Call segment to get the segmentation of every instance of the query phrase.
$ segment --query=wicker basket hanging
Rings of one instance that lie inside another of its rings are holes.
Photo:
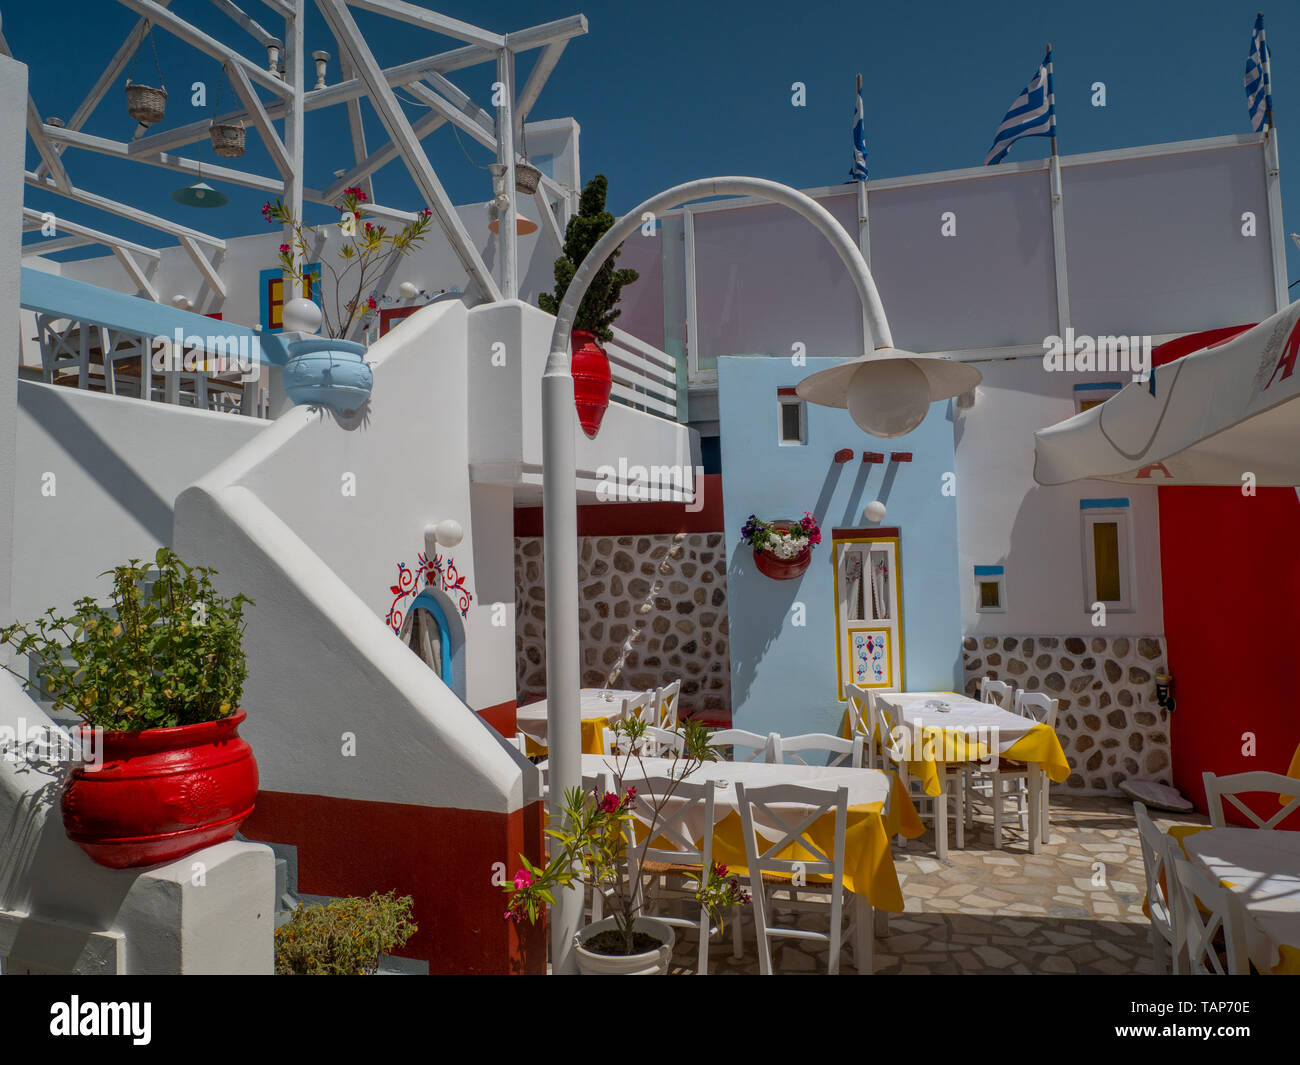
[[[528,163],[517,163],[515,171],[515,186],[518,193],[530,195],[537,191],[542,175],[540,170]]]
[[[161,122],[164,118],[167,95],[165,88],[157,88],[128,82],[125,88],[129,115],[143,125],[148,126]]]
[[[245,152],[245,142],[246,132],[244,126],[233,123],[214,123],[210,127],[209,133],[214,152],[219,156],[227,158],[241,158]]]

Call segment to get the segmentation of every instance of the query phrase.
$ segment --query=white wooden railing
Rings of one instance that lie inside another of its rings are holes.
[[[675,358],[615,326],[613,330],[614,339],[604,345],[608,355],[612,377],[611,400],[674,421],[678,420],[678,391],[677,362]]]

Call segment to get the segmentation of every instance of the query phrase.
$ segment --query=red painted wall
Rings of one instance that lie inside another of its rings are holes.
[[[721,474],[702,475],[703,508],[697,511],[687,511],[684,504],[659,502],[651,503],[628,502],[580,505],[578,509],[578,535],[583,536],[608,536],[687,532],[717,532],[724,529]],[[515,509],[515,537],[543,537],[543,510],[539,507]]]
[[[1294,489],[1260,489],[1255,497],[1243,497],[1240,489],[1228,487],[1159,487],[1159,508],[1165,632],[1177,706],[1170,721],[1174,783],[1205,812],[1202,771],[1224,774],[1254,770],[1285,772],[1300,739],[1300,507]],[[1256,735],[1256,756],[1244,757],[1242,733]],[[1300,817],[1292,816],[1286,827],[1300,828]],[[1265,811],[1272,800],[1261,800],[1256,808]]]
[[[428,961],[430,973],[478,974],[545,973],[546,952],[545,923],[516,925],[503,919],[506,896],[492,881],[494,863],[505,862],[506,876],[513,876],[521,851],[535,863],[540,863],[544,807],[540,802],[510,814],[352,800],[324,796],[262,791],[255,812],[240,829],[249,839],[295,845],[298,850],[298,888],[305,893],[335,896],[367,895],[390,890],[413,897],[417,931],[400,954]]]

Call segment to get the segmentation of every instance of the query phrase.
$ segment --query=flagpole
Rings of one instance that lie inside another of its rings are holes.
[[[1046,46],[1046,52],[1049,58],[1047,65],[1048,85],[1048,104],[1053,116],[1053,132],[1051,138],[1051,157],[1058,157],[1055,116],[1054,111],[1054,88],[1053,63],[1051,59],[1052,46],[1049,41]]]
[[[1065,223],[1061,172],[1056,133],[1056,118],[1054,108],[1054,65],[1051,57],[1052,47],[1050,42],[1046,45],[1047,69],[1047,97],[1052,126],[1049,178],[1053,240],[1053,255],[1058,334],[1063,336],[1071,324],[1071,318],[1065,238]]]
[[[1265,122],[1268,132],[1272,131],[1274,127],[1271,102],[1271,57],[1268,50],[1266,40],[1266,33],[1262,23],[1263,13],[1259,12],[1257,17],[1261,20],[1259,35],[1263,60],[1262,71],[1267,93],[1266,103]]]
[[[858,227],[858,246],[865,262],[870,266],[870,245],[867,180],[863,178],[857,181]],[[862,76],[859,72],[856,78],[859,120],[863,123],[863,134],[865,142],[865,123],[864,106],[862,98]],[[863,322],[863,351],[869,350],[874,341],[871,335],[868,321],[864,311]]]

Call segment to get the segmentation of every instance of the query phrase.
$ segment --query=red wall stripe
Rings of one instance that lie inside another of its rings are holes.
[[[614,536],[685,532],[692,533],[717,532],[724,529],[721,474],[702,475],[703,508],[689,513],[684,504],[675,502],[586,504],[578,506],[578,532],[580,536]],[[543,535],[542,508],[515,508],[515,537],[538,537]]]

